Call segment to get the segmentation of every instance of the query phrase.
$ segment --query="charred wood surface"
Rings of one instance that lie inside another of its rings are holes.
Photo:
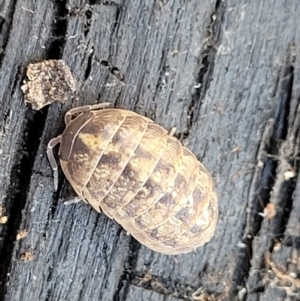
[[[300,300],[300,179],[299,175],[300,77],[300,6],[297,0],[260,1],[214,0],[158,0],[152,1],[70,0],[57,1],[39,0],[1,0],[0,7],[0,216],[9,218],[0,225],[0,299],[5,301],[142,300],[234,300],[265,301]],[[75,195],[60,170],[58,192],[54,191],[52,171],[46,156],[46,147],[49,140],[64,130],[63,116],[70,107],[108,101],[115,107],[130,109],[147,116],[168,129],[176,127],[176,136],[194,152],[212,174],[218,191],[220,217],[215,235],[210,242],[190,254],[175,256],[168,256],[153,252],[141,245],[112,220],[83,203],[66,206],[63,202]],[[54,103],[37,112],[25,104],[21,87],[28,64],[47,59],[64,59],[77,81],[77,96],[64,104]],[[16,236],[22,229],[28,232],[28,236],[17,241]]]

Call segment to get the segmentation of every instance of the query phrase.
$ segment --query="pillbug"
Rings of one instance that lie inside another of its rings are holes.
[[[57,164],[53,155],[53,148],[60,142],[59,153],[60,163],[66,177],[80,198],[88,203],[98,212],[102,211],[110,218],[115,220],[141,243],[154,251],[172,255],[190,252],[208,241],[214,235],[218,214],[218,200],[211,177],[205,168],[188,149],[182,146],[181,142],[170,134],[162,127],[156,124],[150,119],[128,110],[111,108],[106,108],[110,103],[104,103],[91,106],[84,106],[71,109],[65,115],[66,129],[61,135],[49,141],[47,149],[47,154],[51,165],[54,171],[54,184],[56,190],[58,185]]]

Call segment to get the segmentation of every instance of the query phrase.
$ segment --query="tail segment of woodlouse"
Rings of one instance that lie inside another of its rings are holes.
[[[129,231],[139,240],[146,240],[148,244],[147,246],[153,250],[167,254],[177,254],[189,252],[208,241],[214,233],[218,214],[217,200],[212,183],[208,174],[203,174],[199,173],[197,184],[193,191],[179,210],[171,215],[165,222],[153,228],[149,228],[145,227],[141,229],[136,225],[129,225]],[[127,229],[127,223],[122,225]],[[133,230],[139,228],[141,231],[135,231]],[[202,184],[206,181],[206,185]]]

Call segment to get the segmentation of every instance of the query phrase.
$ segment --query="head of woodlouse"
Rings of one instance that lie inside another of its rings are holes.
[[[218,204],[216,192],[211,177],[205,168],[188,149],[184,147],[175,137],[168,135],[167,131],[149,119],[130,111],[119,109],[107,109],[99,110],[99,106],[95,107],[74,108],[68,112],[69,116],[66,120],[66,128],[62,135],[49,142],[48,152],[49,160],[54,168],[52,149],[55,144],[61,143],[59,153],[61,166],[68,180],[80,198],[87,201],[98,212],[102,211],[109,217],[115,220],[141,243],[155,251],[167,254],[177,254],[190,252],[208,241],[213,235],[216,225],[218,214]]]

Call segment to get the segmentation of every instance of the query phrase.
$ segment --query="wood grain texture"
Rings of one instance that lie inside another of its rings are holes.
[[[64,1],[4,0],[0,5],[0,106],[0,187],[1,195],[0,204],[9,218],[7,223],[0,226],[1,300],[67,300],[191,300],[200,287],[211,300],[299,300],[300,199],[299,194],[299,89],[300,8],[297,0],[259,1],[234,0],[216,1],[177,0],[163,1],[124,1],[74,0]],[[115,106],[133,110],[154,119],[158,123],[168,129],[176,126],[178,135],[214,176],[218,194],[220,215],[215,237],[195,253],[178,256],[164,256],[141,246],[118,225],[83,203],[65,206],[62,201],[75,196],[61,172],[58,194],[54,192],[52,172],[46,157],[46,144],[63,130],[63,115],[70,107],[109,101]],[[27,64],[49,58],[65,60],[77,82],[78,97],[63,105],[55,103],[37,113],[25,105],[20,88]],[[269,202],[277,214],[270,220],[260,215]],[[24,262],[19,259],[26,250],[34,255],[33,261]],[[27,228],[28,236],[16,242],[17,231]],[[294,176],[287,179],[288,172],[294,172]],[[118,69],[125,79],[120,80]]]
[[[148,300],[167,301],[173,301],[178,300],[178,299],[171,296],[165,296],[161,294],[159,294],[153,291],[139,288],[139,287],[134,286],[130,286],[128,293],[125,300],[127,301],[136,300],[140,300],[138,299],[144,300]]]

